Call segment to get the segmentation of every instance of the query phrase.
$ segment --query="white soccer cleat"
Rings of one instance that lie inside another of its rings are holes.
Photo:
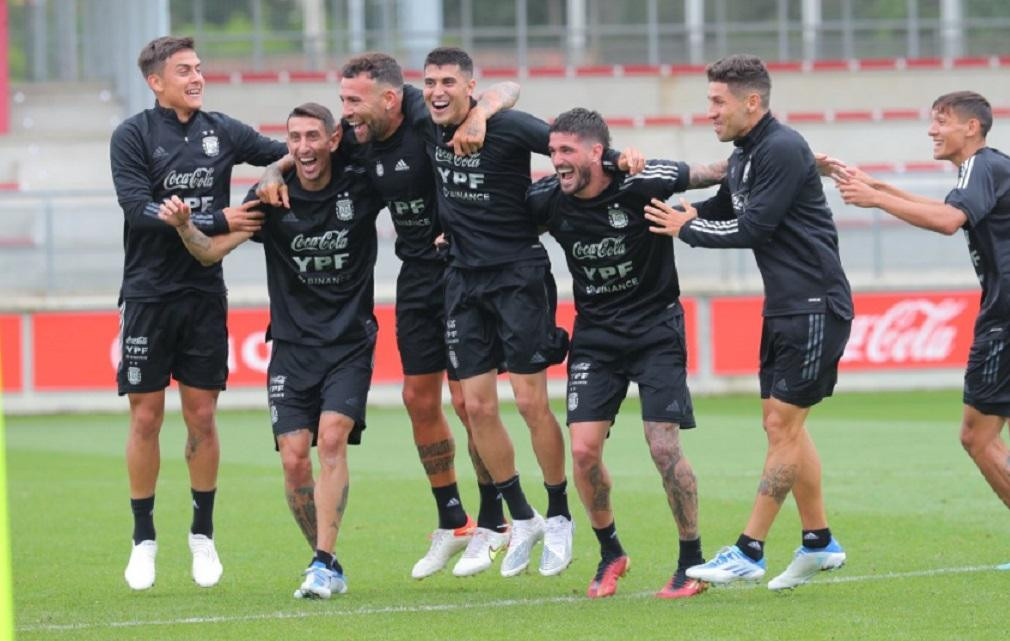
[[[561,515],[546,518],[542,554],[539,569],[540,574],[544,576],[553,576],[559,574],[568,567],[572,560],[573,540],[575,525],[573,521]]]
[[[833,570],[841,567],[846,562],[846,553],[833,537],[826,548],[809,548],[801,545],[795,552],[794,557],[784,572],[769,581],[768,588],[772,590],[778,590],[795,588],[807,582],[821,571]]]
[[[721,549],[715,558],[704,564],[694,566],[686,569],[686,576],[713,584],[725,584],[741,580],[756,581],[765,575],[766,562],[763,558],[756,562],[744,554],[737,546],[733,545]]]
[[[431,536],[431,544],[427,553],[413,567],[411,574],[413,579],[422,579],[443,569],[448,562],[454,555],[467,547],[477,526],[469,516],[466,523],[462,526],[454,529],[435,529]]]
[[[192,555],[192,576],[197,585],[207,588],[215,586],[219,581],[223,571],[223,567],[218,557],[213,539],[201,534],[190,533],[188,539],[189,545]]]
[[[294,591],[293,598],[308,599],[328,599],[334,594],[342,594],[347,592],[347,583],[343,574],[325,566],[320,561],[314,561],[304,572],[305,578],[300,587]]]
[[[508,548],[501,567],[501,575],[505,577],[516,576],[525,570],[529,563],[533,546],[544,537],[546,524],[544,518],[534,510],[534,516],[529,519],[513,520],[511,537]]]
[[[132,590],[146,590],[153,586],[156,577],[155,562],[157,551],[157,543],[153,540],[145,540],[133,545],[129,561],[124,573],[125,580]]]
[[[510,531],[499,532],[477,526],[464,552],[453,568],[453,574],[458,577],[472,576],[490,568],[499,552],[507,547],[510,536]]]

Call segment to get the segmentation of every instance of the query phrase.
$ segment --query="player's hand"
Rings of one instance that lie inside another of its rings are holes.
[[[481,150],[485,139],[487,126],[487,118],[482,108],[474,107],[469,112],[466,118],[457,129],[450,142],[455,155],[466,156]]]
[[[815,153],[814,156],[818,172],[821,176],[828,177],[838,180],[843,179],[849,176],[849,168],[844,161],[827,155],[822,153]]]
[[[697,217],[697,210],[681,196],[680,201],[683,211],[676,209],[661,200],[653,198],[649,205],[644,206],[645,218],[656,225],[648,229],[654,233],[677,237],[682,227],[691,220]]]
[[[272,206],[290,209],[287,184],[284,182],[282,173],[279,167],[275,164],[271,164],[265,169],[264,173],[256,187],[256,195],[259,200]]]
[[[632,175],[639,173],[644,169],[645,163],[645,157],[637,148],[629,147],[623,150],[620,155],[618,161],[618,168]]]
[[[842,197],[843,201],[847,204],[865,208],[876,207],[879,192],[866,182],[853,178],[840,181],[836,181],[836,186]]]
[[[174,195],[170,198],[165,200],[159,207],[158,217],[165,222],[176,228],[186,225],[190,221],[191,211],[190,206],[183,201],[177,196]]]
[[[228,223],[230,233],[237,231],[255,233],[261,229],[265,217],[263,212],[254,209],[261,204],[259,200],[251,200],[237,207],[224,208],[223,212]]]

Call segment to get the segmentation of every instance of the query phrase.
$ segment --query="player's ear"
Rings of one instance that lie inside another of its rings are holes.
[[[335,130],[331,135],[328,144],[328,148],[331,153],[335,152],[337,150],[342,139],[343,131],[342,127],[338,124],[335,129]]]
[[[155,93],[159,93],[163,90],[164,84],[160,74],[153,73],[147,76],[146,81],[150,89]]]
[[[591,159],[595,162],[601,162],[605,148],[602,143],[597,142],[592,145],[591,150]]]

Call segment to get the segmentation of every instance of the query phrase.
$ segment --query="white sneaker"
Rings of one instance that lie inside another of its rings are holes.
[[[223,572],[223,568],[216,551],[213,539],[201,534],[190,533],[188,539],[191,552],[193,557],[192,566],[192,578],[201,587],[213,587],[218,583]]]
[[[468,516],[467,521],[463,526],[453,529],[435,529],[431,536],[431,544],[427,553],[413,567],[411,575],[414,579],[422,579],[443,569],[452,556],[467,547],[476,528],[476,523]]]
[[[559,574],[568,567],[572,560],[573,538],[575,527],[574,522],[562,515],[546,518],[543,548],[539,569],[540,574],[544,576],[551,576]]]
[[[784,572],[769,581],[768,588],[772,590],[778,590],[795,588],[807,582],[821,571],[833,570],[841,567],[846,562],[846,553],[837,541],[832,537],[828,546],[824,548],[809,548],[801,545],[795,552],[794,557]]]
[[[502,562],[501,571],[502,576],[509,577],[517,575],[525,570],[529,563],[532,547],[543,538],[546,524],[542,516],[534,510],[534,517],[522,520],[518,519],[513,521],[511,537],[507,552]]]
[[[157,543],[153,540],[145,540],[133,545],[129,561],[124,573],[125,580],[132,590],[146,590],[153,586],[155,579],[155,560],[157,552]]]
[[[491,567],[497,554],[508,546],[511,531],[499,532],[477,526],[465,550],[453,569],[453,574],[458,577],[471,576],[484,571]]]
[[[347,582],[343,574],[324,566],[320,561],[314,561],[304,572],[305,578],[300,587],[294,591],[293,598],[306,599],[328,599],[334,594],[342,594],[347,592]]]

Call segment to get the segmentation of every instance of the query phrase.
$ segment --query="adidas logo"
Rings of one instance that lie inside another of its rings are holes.
[[[445,507],[449,508],[459,506],[460,502],[456,497],[452,498],[446,503]]]
[[[564,232],[573,231],[573,227],[568,221],[567,219],[563,219],[559,226],[559,230]]]
[[[775,389],[784,391],[788,391],[789,387],[784,379],[779,379],[775,385]]]
[[[152,155],[154,159],[161,158],[168,155],[167,151],[163,147],[157,146]]]
[[[411,171],[409,166],[403,159],[399,159],[394,167],[394,171]]]
[[[281,218],[281,222],[290,223],[295,222],[299,222],[293,211],[289,211],[286,215]]]
[[[817,535],[811,532],[809,532],[803,536],[803,540],[807,541],[808,540],[817,540]]]
[[[665,411],[672,412],[680,412],[680,406],[679,401],[675,400],[665,408]]]
[[[761,543],[757,541],[753,541],[749,543],[748,542],[747,546],[757,551],[761,551],[762,549]]]
[[[546,359],[543,355],[537,352],[530,358],[530,363],[532,364],[547,363]]]

